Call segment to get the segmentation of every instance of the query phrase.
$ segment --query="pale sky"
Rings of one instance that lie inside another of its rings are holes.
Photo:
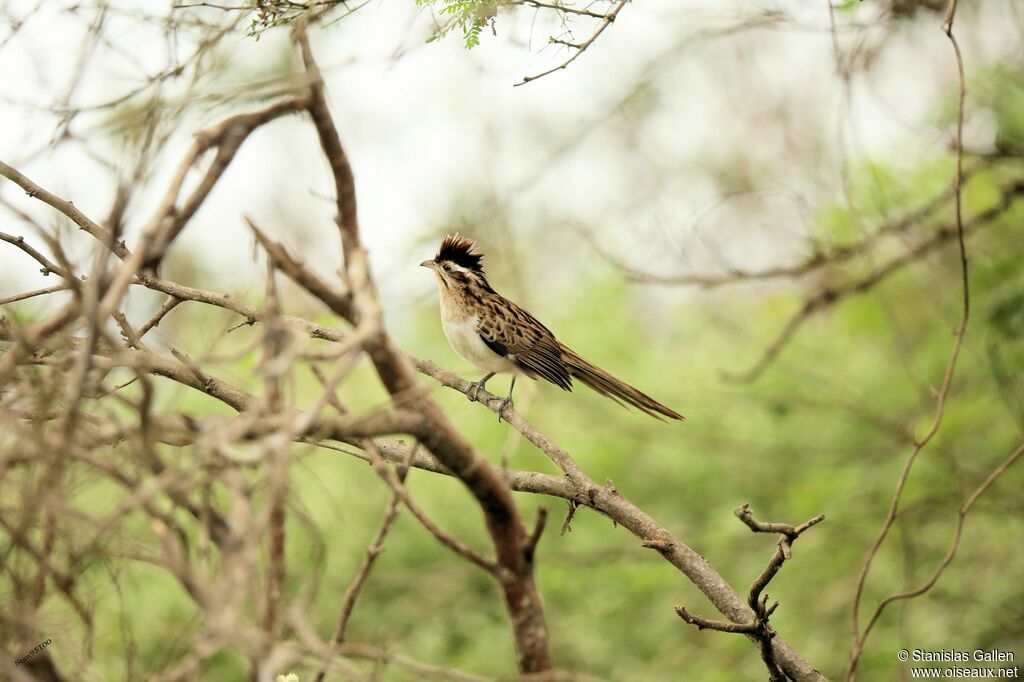
[[[379,0],[328,28],[315,30],[312,43],[327,80],[333,111],[356,173],[361,224],[387,307],[396,308],[427,298],[434,284],[417,266],[454,215],[502,209],[508,234],[503,243],[486,243],[496,258],[529,252],[536,233],[556,229],[561,261],[575,268],[596,269],[602,265],[575,230],[592,232],[604,250],[639,243],[626,254],[634,263],[661,272],[714,269],[722,264],[753,269],[798,254],[805,227],[824,203],[838,199],[841,138],[849,155],[883,157],[898,164],[940,150],[948,141],[932,119],[936,98],[954,87],[953,59],[936,14],[891,34],[869,72],[854,77],[852,108],[843,109],[826,3],[636,0],[571,67],[519,88],[512,85],[565,59],[565,51],[546,45],[552,26],[544,12],[500,13],[497,38],[486,34],[480,46],[467,52],[458,33],[427,45],[434,20],[411,0]],[[252,264],[252,243],[241,218],[247,213],[326,273],[337,263],[337,246],[325,165],[309,123],[288,119],[263,128],[247,141],[228,173],[175,246],[204,269],[208,288],[243,288],[261,271]],[[74,74],[88,20],[62,10],[69,2],[46,0],[15,36],[0,43],[0,157],[100,220],[108,210],[114,184],[80,146],[49,150],[57,118],[39,110],[60,100]],[[136,61],[151,75],[165,68],[168,50],[188,51],[188,44],[166,45],[156,27],[144,28],[132,15],[148,0],[121,0],[108,31],[111,46],[101,47],[71,101],[78,106],[102,103],[142,84]],[[1012,3],[992,3],[980,18],[964,9],[963,45],[968,68],[1020,46],[1004,17]],[[235,86],[260,80],[291,51],[284,30],[253,40],[241,31],[228,39]],[[44,284],[29,259],[9,247],[0,249],[0,296]],[[127,166],[97,115],[84,115],[71,128],[105,156]],[[227,109],[189,119],[160,160],[163,176],[182,158],[188,134],[225,116]],[[757,170],[753,195],[722,200],[721,171],[748,164]],[[715,37],[712,33],[775,9],[788,16],[788,23]],[[151,213],[162,182],[142,194],[129,215],[128,242]],[[54,213],[0,180],[1,195],[52,226]],[[841,31],[842,46],[877,43],[880,32]],[[866,2],[839,21],[869,21],[877,8]],[[38,2],[7,1],[4,15],[20,17]],[[627,104],[628,117],[614,112],[642,79],[650,85]],[[32,236],[1,207],[3,230]],[[988,134],[980,124],[968,131],[980,145]],[[586,37],[592,25],[579,20],[576,35]],[[808,163],[809,148],[819,148],[816,162]]]

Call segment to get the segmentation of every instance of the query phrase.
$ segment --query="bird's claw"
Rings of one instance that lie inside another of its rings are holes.
[[[477,401],[479,392],[482,388],[482,384],[479,382],[471,382],[466,392],[467,397],[470,402],[474,402]]]
[[[508,408],[514,407],[514,402],[511,397],[507,397],[499,400],[496,411],[498,415],[498,422],[501,423],[504,410]]]

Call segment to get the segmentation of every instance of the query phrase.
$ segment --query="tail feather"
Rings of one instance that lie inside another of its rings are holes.
[[[563,359],[571,376],[579,380],[593,390],[622,404],[627,404],[637,408],[649,415],[658,419],[662,416],[677,420],[685,420],[683,416],[658,402],[646,394],[616,378],[584,359],[564,345],[560,344]]]

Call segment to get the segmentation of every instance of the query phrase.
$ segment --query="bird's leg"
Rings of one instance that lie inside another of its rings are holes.
[[[516,378],[513,374],[508,395],[504,398],[500,400],[497,409],[499,423],[502,419],[502,414],[505,408],[514,406],[514,402],[512,398],[512,394],[514,387]]]
[[[477,382],[471,382],[466,392],[467,396],[470,401],[477,401],[478,395],[480,390],[484,389],[486,382],[496,374],[493,372],[489,372]]]

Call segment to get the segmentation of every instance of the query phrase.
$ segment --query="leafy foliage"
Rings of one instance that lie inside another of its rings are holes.
[[[484,27],[491,27],[492,33],[497,31],[495,23],[498,3],[493,0],[416,0],[417,4],[422,6],[439,7],[439,13],[445,20],[428,42],[440,39],[449,33],[453,28],[461,29],[466,47],[470,49],[480,44],[480,36]]]

